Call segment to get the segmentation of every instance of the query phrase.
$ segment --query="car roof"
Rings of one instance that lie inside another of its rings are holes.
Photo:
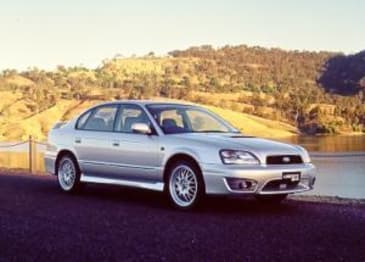
[[[170,106],[168,105],[175,106],[191,106],[195,105],[191,103],[186,103],[170,101],[149,100],[148,100],[118,100],[114,101],[104,102],[97,105],[98,106],[102,105],[117,104],[125,103],[130,104],[135,104],[144,106],[147,105],[157,105]]]

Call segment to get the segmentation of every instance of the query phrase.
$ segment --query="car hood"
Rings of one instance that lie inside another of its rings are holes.
[[[222,149],[226,149],[243,150],[251,152],[265,157],[268,155],[285,155],[300,154],[301,152],[300,148],[297,146],[275,141],[266,139],[242,135],[244,134],[226,133],[222,134],[218,133],[185,133],[176,135],[182,138],[202,143],[214,144],[216,146]]]

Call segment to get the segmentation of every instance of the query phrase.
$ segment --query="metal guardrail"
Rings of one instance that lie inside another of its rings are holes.
[[[27,141],[23,142],[21,142],[13,144],[7,145],[0,145],[0,148],[8,148],[15,147],[20,145],[30,143]]]
[[[47,143],[40,141],[35,140],[32,136],[29,136],[28,140],[25,141],[0,145],[0,153],[9,155],[9,154],[17,152],[20,153],[27,153],[27,168],[31,174],[35,171],[35,162],[34,164],[37,154],[37,153],[41,153],[43,152],[37,152],[40,150],[37,150],[37,145],[43,146],[47,146]],[[19,151],[15,151],[14,149],[23,145],[27,148],[25,150],[23,149]],[[8,159],[8,164],[2,167],[12,167],[9,162],[10,162]],[[19,165],[14,167],[22,168],[25,166],[23,165]],[[8,149],[10,150],[5,150]]]

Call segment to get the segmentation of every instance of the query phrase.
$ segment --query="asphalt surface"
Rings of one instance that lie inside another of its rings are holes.
[[[0,173],[0,261],[365,261],[365,206],[317,203],[287,200],[280,206],[263,206],[251,199],[238,199],[210,198],[196,211],[187,213],[174,210],[169,207],[162,194],[146,191],[98,185],[88,185],[79,195],[69,195],[60,191],[54,177],[17,174],[8,174]]]

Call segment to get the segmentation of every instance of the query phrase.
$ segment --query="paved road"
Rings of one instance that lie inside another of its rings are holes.
[[[234,261],[365,261],[365,206],[322,204],[289,200],[279,207],[264,207],[249,199],[224,199],[220,198],[208,199],[200,209],[194,212],[186,213],[173,210],[168,207],[161,194],[123,188],[92,185],[86,187],[81,195],[68,195],[60,192],[53,177],[15,174],[0,174],[0,261]]]

